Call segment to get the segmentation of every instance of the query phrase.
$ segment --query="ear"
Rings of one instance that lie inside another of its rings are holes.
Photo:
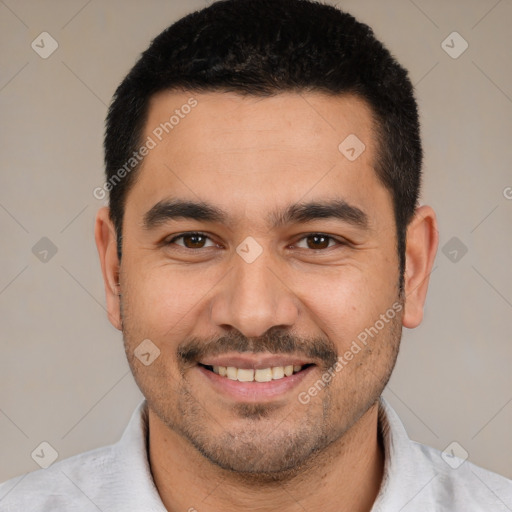
[[[423,311],[429,280],[438,246],[439,238],[436,216],[434,210],[428,206],[422,206],[417,208],[414,216],[407,229],[406,248],[406,262],[404,288],[405,298],[405,306],[402,321],[404,327],[415,328],[420,324],[423,318]]]
[[[95,225],[95,239],[100,260],[106,295],[107,310],[109,320],[116,329],[121,330],[121,320],[119,286],[119,273],[120,265],[117,253],[117,242],[115,229],[109,215],[109,208],[103,207],[97,213]]]

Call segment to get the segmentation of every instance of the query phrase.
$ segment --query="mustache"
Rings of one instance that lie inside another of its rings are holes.
[[[297,336],[285,331],[273,328],[266,332],[263,336],[255,338],[248,338],[236,330],[224,336],[210,339],[203,339],[195,337],[181,343],[177,349],[177,358],[180,365],[186,367],[194,365],[209,356],[214,356],[229,352],[245,352],[258,353],[265,352],[282,355],[300,355],[318,364],[324,365],[326,369],[334,365],[338,358],[337,350],[332,342],[326,338],[318,337],[309,338]]]

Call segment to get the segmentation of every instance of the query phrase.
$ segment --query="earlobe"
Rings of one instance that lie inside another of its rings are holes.
[[[119,286],[119,270],[120,266],[117,251],[117,242],[115,229],[109,215],[109,208],[103,207],[97,213],[95,225],[95,238],[101,266],[105,289],[108,317],[113,326],[117,329],[121,330],[120,297]]]
[[[437,251],[439,238],[436,216],[434,210],[428,206],[422,206],[417,209],[407,229],[405,279],[404,288],[405,308],[402,320],[404,327],[415,328],[420,324],[423,318],[423,310],[430,276]]]

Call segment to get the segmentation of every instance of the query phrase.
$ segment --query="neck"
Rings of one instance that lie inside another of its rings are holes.
[[[300,510],[331,512],[346,510],[357,512],[369,512],[377,496],[383,476],[384,455],[378,432],[378,403],[376,403],[340,438],[318,453],[306,464],[292,474],[280,475],[273,481],[252,475],[241,475],[218,467],[205,458],[185,439],[165,426],[149,408],[149,459],[154,481],[167,511],[174,512],[182,510],[204,512],[215,512],[219,510],[274,511],[288,512]]]

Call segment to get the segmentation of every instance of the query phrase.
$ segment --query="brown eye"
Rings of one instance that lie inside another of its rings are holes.
[[[186,233],[175,237],[168,242],[168,244],[175,244],[184,247],[188,249],[200,249],[204,248],[207,240],[210,240],[209,237],[201,233]],[[182,240],[182,243],[177,243],[178,240]]]
[[[320,250],[328,248],[332,246],[331,242],[337,242],[340,246],[341,242],[336,241],[333,237],[323,234],[319,233],[313,233],[302,238],[299,242],[306,241],[306,247],[297,244],[298,247],[305,248],[313,250]]]
[[[188,248],[202,248],[204,245],[205,241],[205,237],[201,235],[186,235],[183,237],[184,245]]]
[[[324,249],[328,247],[330,238],[326,236],[322,235],[312,235],[307,237],[308,243],[308,247],[312,249]]]

